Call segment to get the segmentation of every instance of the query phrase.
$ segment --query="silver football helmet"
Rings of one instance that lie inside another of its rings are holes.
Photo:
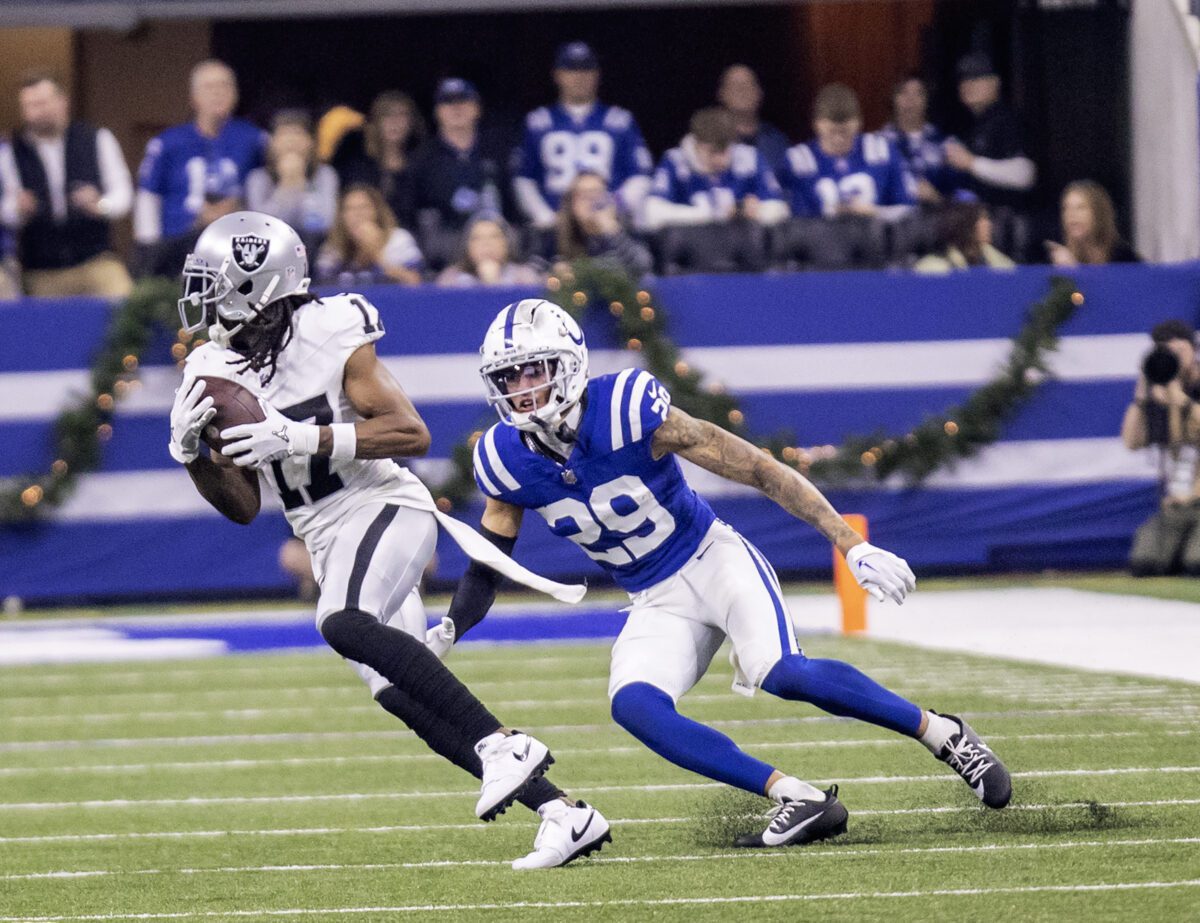
[[[307,292],[310,283],[306,249],[296,231],[279,219],[258,212],[242,211],[222,217],[203,230],[183,267],[183,294],[178,303],[183,330],[194,333],[208,325],[210,339],[224,343],[269,304],[287,296]]]
[[[503,308],[489,327],[481,348],[481,375],[488,391],[488,400],[503,421],[527,432],[555,431],[565,421],[584,393],[588,375],[588,353],[581,328],[567,312],[550,302],[539,299],[526,299]],[[509,379],[519,379],[522,366],[541,364],[546,383],[521,391],[509,389]],[[545,406],[524,412],[517,411],[513,400],[550,387]]]

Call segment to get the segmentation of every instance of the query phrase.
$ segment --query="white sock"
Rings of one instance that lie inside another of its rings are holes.
[[[794,777],[784,776],[771,785],[767,792],[768,797],[779,803],[803,800],[820,802],[826,800],[823,792],[813,786]]]
[[[936,757],[951,737],[959,733],[961,729],[957,722],[930,711],[926,711],[927,723],[926,731],[918,739]]]

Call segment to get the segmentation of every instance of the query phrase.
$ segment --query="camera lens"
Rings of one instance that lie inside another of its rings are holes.
[[[1142,370],[1148,382],[1154,385],[1165,385],[1174,379],[1179,372],[1180,366],[1178,358],[1174,352],[1165,345],[1158,345],[1144,359]]]

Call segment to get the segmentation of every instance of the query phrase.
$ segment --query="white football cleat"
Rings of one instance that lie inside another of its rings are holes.
[[[537,811],[543,820],[535,839],[533,851],[512,863],[513,870],[544,869],[558,867],[601,849],[605,842],[612,842],[609,824],[600,812],[579,800],[573,808],[559,798],[541,805]]]
[[[544,774],[554,760],[545,744],[524,733],[514,732],[507,736],[496,732],[480,740],[474,747],[482,762],[481,794],[476,807],[476,815],[485,821],[491,821],[509,807],[528,783]]]
[[[444,659],[455,642],[456,634],[455,624],[451,618],[447,616],[442,618],[441,623],[428,629],[425,644],[439,659]]]

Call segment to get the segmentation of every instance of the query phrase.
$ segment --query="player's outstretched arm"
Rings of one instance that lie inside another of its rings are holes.
[[[733,481],[756,488],[793,515],[810,524],[845,553],[865,540],[849,527],[821,492],[803,476],[743,439],[708,422],[696,419],[672,405],[666,420],[654,433],[653,449],[656,458],[672,452],[705,469]]]
[[[260,484],[257,475],[253,470],[238,467],[220,453],[213,450],[208,458],[200,456],[185,465],[186,469],[201,496],[223,515],[237,524],[246,525],[253,521],[261,506]]]
[[[671,407],[666,420],[654,433],[653,449],[657,458],[671,451],[703,468],[734,481],[756,488],[790,513],[815,527],[844,553],[857,582],[880,601],[886,598],[900,604],[915,587],[916,578],[905,561],[891,553],[868,543],[846,523],[820,491],[803,476],[746,441],[708,422],[697,420],[675,407]]]
[[[366,419],[354,424],[355,448],[354,457],[362,459],[423,456],[429,450],[430,436],[425,423],[400,385],[378,358],[373,344],[365,344],[353,352],[344,367],[344,390],[355,411]],[[333,452],[333,433],[329,427],[321,426],[317,453],[327,455]]]

